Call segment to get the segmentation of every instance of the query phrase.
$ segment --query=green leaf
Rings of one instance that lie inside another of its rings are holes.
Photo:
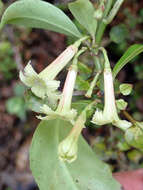
[[[88,73],[90,75],[92,73],[92,69],[88,67],[88,66],[83,63],[79,61],[78,60],[78,64],[79,72],[84,73],[87,75]]]
[[[130,145],[136,148],[143,150],[143,129],[140,128],[136,126],[132,126],[131,128],[127,129],[126,133],[125,134],[125,139],[129,145]]]
[[[1,14],[4,6],[3,5],[2,1],[0,0],[0,14]]]
[[[115,42],[116,43],[123,43],[125,39],[126,39],[128,35],[128,31],[126,26],[123,24],[118,25],[113,27],[112,28],[110,32],[110,37],[111,41]]]
[[[24,96],[25,90],[26,89],[24,85],[22,84],[17,83],[14,88],[14,94],[17,96]]]
[[[124,141],[122,142],[118,142],[117,147],[118,147],[120,151],[126,151],[130,149],[130,146]]]
[[[74,2],[68,4],[68,6],[73,15],[78,21],[80,24],[84,26],[91,35],[93,37],[94,37],[96,30],[97,26],[97,22],[95,18],[93,17],[95,9],[94,8],[92,4],[89,0],[78,0]]]
[[[64,139],[72,128],[71,124],[65,121],[59,120],[53,120],[41,122],[35,132],[30,150],[30,164],[33,175],[38,185],[40,190],[64,190],[62,189],[69,190],[89,190],[87,189],[94,190],[120,190],[120,186],[112,177],[109,167],[98,159],[84,139],[80,135],[78,146],[79,144],[78,157],[73,163],[67,163],[63,162],[58,159],[58,154],[57,154],[59,142]]]
[[[119,86],[120,92],[124,95],[129,95],[131,93],[133,86],[132,84],[126,84],[128,83],[124,84],[126,83],[122,84]]]
[[[77,38],[81,37],[81,34],[71,20],[58,8],[49,3],[39,0],[21,0],[14,3],[7,8],[2,17],[1,23],[1,27],[2,27],[6,24],[13,24],[20,25],[33,28],[39,28],[46,29],[57,32],[65,34],[71,36],[77,37]]]
[[[136,56],[142,52],[143,52],[143,45],[139,44],[135,44],[135,45],[130,46],[124,54],[119,60],[116,64],[113,70],[113,77],[115,78],[116,76],[122,68]]]
[[[77,76],[76,82],[75,89],[84,91],[88,90],[90,86],[89,82],[84,80],[81,76]]]
[[[14,114],[20,118],[20,119],[25,120],[26,118],[26,106],[23,98],[21,97],[16,96],[14,97],[13,97],[7,100],[6,104],[6,108],[8,112],[8,113],[13,114]]]
[[[127,156],[130,162],[131,160],[132,162],[133,163],[137,163],[138,164],[142,158],[142,154],[143,155],[141,150],[137,150],[133,149],[134,150],[131,150],[127,152]]]
[[[76,109],[78,112],[79,113],[80,113],[84,110],[86,106],[92,102],[91,100],[80,100],[72,103],[72,108]]]

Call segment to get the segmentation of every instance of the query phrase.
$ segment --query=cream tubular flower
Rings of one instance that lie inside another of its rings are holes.
[[[118,115],[115,102],[115,98],[113,82],[112,72],[111,70],[109,61],[105,49],[102,48],[101,51],[102,49],[105,58],[105,62],[104,77],[104,110],[96,110],[92,120],[92,122],[98,125],[102,125],[106,124],[111,123],[116,126],[123,130],[124,130],[128,129],[131,125],[131,123],[125,120],[121,120]]]
[[[74,122],[74,118],[75,118],[77,113],[75,109],[71,109],[71,105],[73,92],[76,79],[77,73],[77,65],[71,65],[68,72],[65,83],[62,94],[61,93],[61,98],[59,102],[59,104],[56,110],[56,111],[51,110],[47,105],[43,105],[41,108],[41,112],[45,114],[46,116],[44,117],[38,116],[39,119],[45,120],[54,119],[58,117],[62,118],[60,119],[68,120],[72,123]]]
[[[24,84],[30,88],[34,95],[35,95],[40,98],[45,99],[43,98],[47,97],[50,99],[59,99],[59,95],[57,92],[60,82],[55,80],[54,80],[58,73],[64,68],[77,52],[80,45],[82,41],[86,40],[86,39],[90,37],[86,36],[77,41],[72,45],[71,45],[65,49],[63,53],[62,53],[49,65],[41,72],[38,74],[36,73],[30,64],[29,62],[25,68],[23,73],[21,70],[19,75],[21,80]]]
[[[38,74],[36,73],[30,64],[31,63],[28,63],[24,70],[24,72],[20,71],[20,75],[19,75],[21,80],[26,86],[30,87],[34,95],[43,99],[47,96],[48,96],[51,98],[59,99],[59,98],[58,94],[56,90],[57,90],[60,84],[60,82],[53,79],[57,76],[57,75],[67,64],[73,57],[77,51],[77,47],[73,45],[71,45],[56,59],[41,72]]]

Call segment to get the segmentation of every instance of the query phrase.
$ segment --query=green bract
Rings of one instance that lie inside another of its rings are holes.
[[[124,95],[129,95],[131,92],[133,87],[132,84],[127,84],[123,83],[125,84],[121,84],[119,88],[120,88],[120,92]]]
[[[121,110],[125,110],[128,104],[127,102],[122,99],[118,99],[120,100],[116,100],[116,104],[118,109]]]

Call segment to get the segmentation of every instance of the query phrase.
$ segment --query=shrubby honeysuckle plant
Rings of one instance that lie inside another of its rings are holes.
[[[120,93],[124,95],[129,95],[132,89],[132,84],[121,84],[119,88],[119,93],[116,94],[114,88],[115,78],[118,73],[130,60],[143,51],[143,45],[137,44],[131,46],[116,64],[112,71],[106,49],[102,45],[102,39],[106,26],[113,20],[124,0],[101,0],[96,5],[87,0],[76,0],[67,5],[74,17],[83,27],[83,31],[76,26],[65,13],[55,6],[49,3],[39,0],[21,0],[15,2],[6,9],[2,17],[1,28],[6,24],[11,24],[22,25],[33,28],[41,28],[64,34],[71,37],[74,43],[69,46],[51,63],[42,71],[38,73],[32,68],[32,61],[28,63],[24,69],[19,75],[20,79],[27,87],[31,92],[30,97],[35,99],[36,103],[32,102],[35,111],[38,112],[37,118],[41,120],[34,134],[30,151],[30,163],[31,169],[40,190],[58,190],[65,189],[78,190],[89,189],[108,190],[119,190],[120,186],[112,177],[108,167],[99,160],[86,143],[81,136],[82,129],[86,126],[86,122],[105,127],[116,127],[120,129],[124,132],[127,143],[137,148],[142,148],[142,123],[133,120],[126,111],[127,103],[122,99],[116,99],[116,95]],[[81,54],[91,56],[93,66],[93,70],[89,69],[87,65],[82,64],[84,72],[80,75],[81,64],[79,62]],[[57,76],[68,64],[68,70],[62,92],[59,90],[60,82]],[[80,105],[75,94],[80,94],[81,88],[85,96],[82,96],[82,102],[89,97],[89,102],[81,112],[79,108]],[[94,98],[99,90],[104,96],[104,102],[102,97]],[[125,119],[120,119],[120,112],[124,113]],[[73,106],[73,102],[79,105],[76,109]],[[89,76],[83,79],[83,73],[84,77],[88,74]],[[98,108],[103,106],[103,110]]]

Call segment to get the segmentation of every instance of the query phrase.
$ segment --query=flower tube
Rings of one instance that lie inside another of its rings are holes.
[[[59,103],[57,108],[56,111],[54,111],[49,107],[45,104],[41,107],[41,112],[47,115],[45,117],[39,116],[37,117],[40,119],[45,120],[54,119],[58,117],[59,117],[64,120],[68,120],[72,122],[70,123],[73,123],[77,113],[75,109],[71,109],[71,104],[73,92],[76,79],[77,73],[77,65],[71,65],[68,72],[64,86]]]
[[[104,77],[104,110],[96,110],[92,120],[92,122],[98,125],[102,125],[106,124],[111,123],[116,126],[123,130],[124,130],[128,129],[131,125],[131,123],[125,120],[121,120],[118,115],[115,102],[115,98],[113,82],[112,72],[110,66],[109,60],[108,59],[107,54],[105,49],[101,48],[101,49],[103,52],[105,59]]]
[[[79,55],[85,51],[86,49],[87,48],[83,48],[76,54],[73,60],[73,62],[69,69],[64,86],[59,103],[57,108],[55,111],[51,109],[48,105],[44,104],[41,108],[41,113],[45,114],[46,115],[45,117],[39,116],[37,118],[44,120],[56,119],[57,117],[61,119],[70,121],[73,125],[74,124],[74,120],[77,114],[77,112],[76,110],[71,108],[71,105],[73,93],[74,88],[77,75],[77,69],[78,71],[77,64]]]
[[[24,84],[30,88],[34,95],[35,95],[38,97],[44,99],[47,95],[50,99],[51,98],[59,99],[59,96],[56,90],[57,90],[61,82],[54,80],[58,73],[64,68],[77,52],[80,45],[82,41],[86,40],[89,37],[85,36],[77,41],[72,45],[71,45],[65,49],[63,53],[62,53],[49,65],[41,72],[38,74],[36,73],[30,64],[31,63],[28,63],[24,70],[24,72],[20,71],[19,77]]]

